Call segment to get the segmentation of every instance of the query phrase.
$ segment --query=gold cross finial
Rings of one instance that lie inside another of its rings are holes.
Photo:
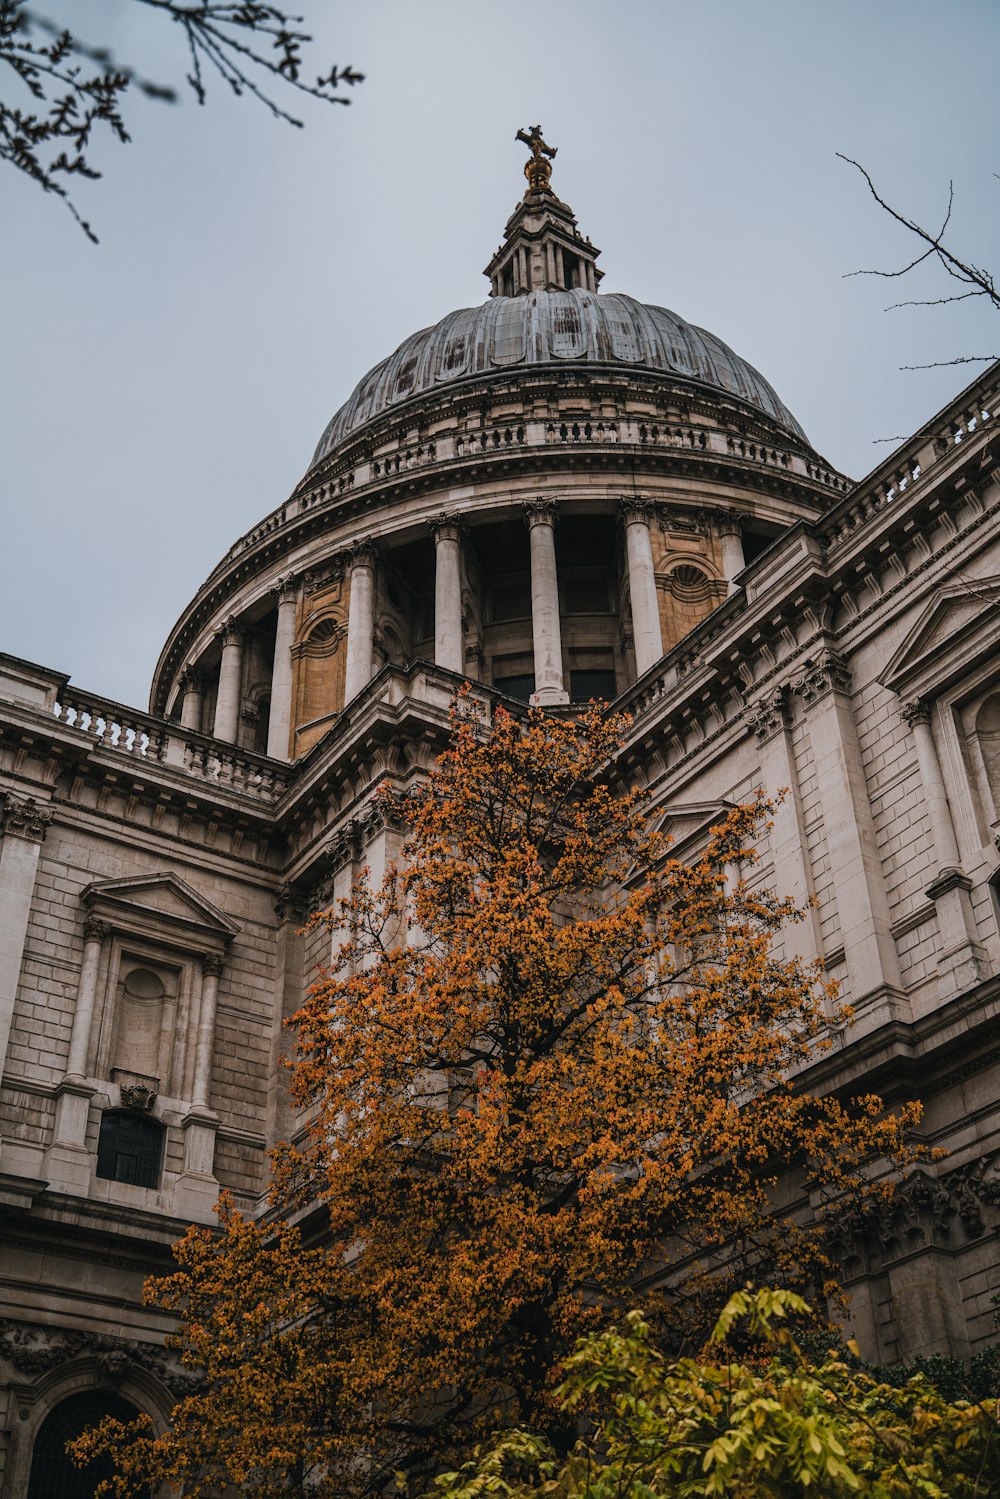
[[[527,130],[519,129],[515,138],[529,147],[532,153],[531,157],[524,167],[525,175],[528,181],[529,192],[550,192],[551,160],[557,153],[557,148],[551,147],[545,143],[540,126],[536,124]]]

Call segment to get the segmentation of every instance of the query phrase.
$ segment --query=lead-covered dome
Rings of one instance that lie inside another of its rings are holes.
[[[764,377],[716,336],[692,324],[666,308],[646,305],[622,293],[600,294],[580,287],[567,290],[535,290],[515,296],[494,296],[479,307],[454,311],[435,325],[414,334],[363,378],[326,428],[313,457],[314,465],[371,421],[403,403],[468,379],[549,365],[584,364],[647,370],[715,389],[757,408],[804,443],[808,441],[801,426]]]

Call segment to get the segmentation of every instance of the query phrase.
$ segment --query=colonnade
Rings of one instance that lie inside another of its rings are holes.
[[[560,610],[555,535],[558,513],[554,502],[539,497],[522,506],[529,533],[531,618],[535,684],[534,702],[545,707],[569,702],[563,670]],[[622,499],[620,509],[624,538],[636,673],[640,677],[662,657],[663,647],[651,532],[656,507],[646,499]],[[458,516],[445,514],[430,523],[435,545],[435,608],[434,657],[436,664],[459,675],[465,671],[462,607],[461,524]],[[358,695],[373,675],[375,632],[377,551],[369,538],[347,552],[350,585],[345,676],[345,704]],[[277,624],[266,750],[274,758],[287,759],[292,717],[292,650],[295,634],[296,580],[285,577],[277,586]],[[236,620],[228,620],[220,630],[221,656],[213,731],[215,738],[234,743],[239,731],[245,634]],[[744,564],[739,516],[726,515],[719,525],[723,570],[731,593]],[[206,682],[199,668],[188,667],[182,677],[181,724],[195,729],[201,725]]]

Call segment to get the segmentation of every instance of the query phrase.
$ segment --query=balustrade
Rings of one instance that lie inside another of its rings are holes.
[[[276,800],[288,784],[289,773],[261,756],[211,739],[173,723],[134,712],[114,702],[74,692],[64,694],[54,707],[55,719],[89,739],[98,750],[152,765],[161,765],[201,780],[214,782],[237,792],[269,802]]]

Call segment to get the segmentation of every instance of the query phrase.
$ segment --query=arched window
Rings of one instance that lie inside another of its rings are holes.
[[[98,1484],[114,1476],[114,1464],[110,1459],[101,1457],[83,1469],[76,1468],[66,1452],[66,1444],[109,1415],[125,1422],[133,1421],[139,1413],[129,1402],[110,1392],[86,1391],[67,1398],[54,1408],[40,1426],[34,1444],[27,1499],[92,1499]]]
[[[97,1177],[154,1188],[159,1184],[162,1153],[163,1131],[161,1124],[143,1115],[126,1111],[109,1111],[102,1116],[98,1148]]]

